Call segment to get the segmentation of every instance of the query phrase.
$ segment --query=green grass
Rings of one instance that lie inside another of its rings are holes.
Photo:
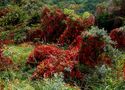
[[[14,62],[15,63],[21,63],[21,64],[26,62],[26,60],[33,49],[34,47],[31,45],[25,44],[21,44],[23,45],[13,45],[5,46],[4,49],[4,54],[5,56],[9,56]]]

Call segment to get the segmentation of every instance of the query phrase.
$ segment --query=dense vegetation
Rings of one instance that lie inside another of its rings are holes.
[[[124,4],[125,0],[63,0],[1,0],[0,3],[0,90],[125,90],[125,24],[125,13]]]

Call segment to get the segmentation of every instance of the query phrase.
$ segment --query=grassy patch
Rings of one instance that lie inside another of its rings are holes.
[[[9,56],[14,62],[20,64],[18,63],[22,64],[25,63],[27,58],[28,58],[28,56],[33,49],[33,46],[31,45],[26,44],[23,44],[19,45],[9,45],[4,47],[4,54],[5,56]]]

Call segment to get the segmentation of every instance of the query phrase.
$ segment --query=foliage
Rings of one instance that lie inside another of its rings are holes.
[[[103,28],[109,32],[113,29],[118,28],[122,26],[123,26],[124,22],[124,19],[122,17],[116,16],[112,14],[109,14],[108,12],[104,12],[99,15],[97,15],[97,17],[96,22],[99,28]]]
[[[56,75],[55,73],[54,77],[50,78],[42,79],[38,81],[34,81],[28,80],[28,76],[30,76],[30,74],[28,73],[23,73],[25,72],[21,73],[19,70],[18,72],[16,71],[17,72],[10,70],[9,70],[5,72],[1,72],[0,79],[0,88],[3,90],[3,89],[8,90],[8,89],[17,90],[21,89],[26,90],[60,90],[58,89],[65,90],[77,90],[75,89],[79,90],[79,88],[75,87],[71,87],[67,85],[66,84],[63,80],[63,79],[62,75]],[[26,78],[27,79],[24,79],[23,74],[25,74]],[[4,84],[3,82],[4,80]]]
[[[74,66],[77,61],[75,60],[74,60],[77,54],[75,53],[76,51],[75,52],[71,52],[67,50],[62,50],[56,47],[57,46],[47,45],[40,45],[42,46],[37,46],[34,50],[30,55],[28,59],[27,64],[30,64],[32,66],[37,65],[37,67],[34,73],[33,74],[32,78],[34,79],[35,78],[39,78],[40,76],[45,77],[49,77],[55,73],[62,72],[63,72],[67,69],[72,70]]]
[[[89,82],[91,78],[96,79],[99,81],[100,77],[101,77],[101,81],[104,78],[109,77],[105,75],[102,74],[106,74],[108,71],[107,69],[110,68],[116,71],[117,73],[117,70],[112,68],[114,64],[112,59],[114,59],[112,55],[116,55],[116,54],[110,51],[114,51],[110,49],[113,47],[110,45],[113,44],[113,43],[107,33],[107,32],[102,29],[100,29],[96,27],[91,27],[91,29],[87,31],[84,31],[80,37],[79,35],[72,45],[69,48],[69,50],[63,50],[58,48],[58,47],[51,45],[45,45],[37,46],[30,55],[27,62],[31,67],[36,67],[36,69],[33,74],[31,78],[34,79],[42,77],[51,77],[55,73],[63,72],[65,76],[65,80],[68,81],[78,83],[76,84],[83,87],[84,89],[88,87],[86,85],[91,85],[90,87],[94,88],[96,88],[92,85],[88,83]],[[99,70],[95,67],[103,68],[103,66],[107,66],[106,67],[106,71],[102,72],[96,71]],[[93,76],[97,73],[97,77]],[[109,46],[112,47],[110,48],[105,48]],[[82,83],[86,83],[85,85],[83,84],[79,84]],[[101,73],[101,76],[99,76],[100,75]],[[109,53],[113,53],[111,54]],[[105,82],[107,82],[106,80]]]
[[[0,19],[3,15],[4,17],[8,12],[9,14],[9,10],[10,11],[8,7],[4,8],[0,8]]]
[[[26,61],[27,57],[30,53],[32,51],[33,47],[32,45],[27,45],[29,44],[23,43],[25,44],[15,45],[4,46],[4,52],[3,52],[5,56],[9,57],[7,56],[11,57],[11,59],[15,62],[13,63],[20,64],[24,64]]]
[[[112,17],[107,13],[101,13],[101,15],[97,16],[97,24],[99,28],[103,28],[107,30],[108,30],[112,27],[109,27],[113,25],[113,21],[110,21],[110,17]]]
[[[104,52],[104,47],[107,47],[105,46],[111,43],[111,41],[107,34],[104,30],[101,30],[96,27],[92,27],[88,32],[83,32],[82,36],[83,38],[83,40],[81,48],[79,54],[79,59],[81,63],[86,64],[90,66],[94,66],[101,62],[101,59],[102,58],[103,61],[107,63],[111,64],[110,58],[105,56],[105,54],[103,58],[102,52],[103,54]],[[98,57],[102,57],[100,58]]]
[[[0,47],[0,71],[3,70],[5,70],[11,67],[13,63],[11,59],[7,57],[6,58],[3,54],[3,51]]]
[[[94,1],[88,0],[68,0],[70,1],[64,0],[61,1],[57,0],[51,0],[50,3],[55,5],[59,7],[60,8],[66,8],[71,9],[73,9],[69,6],[72,6],[76,8],[72,8],[76,11],[74,12],[80,13],[84,13],[82,12],[88,11],[92,13],[94,13],[95,9],[96,11],[96,5],[99,3],[101,3],[107,0],[92,0]]]
[[[124,20],[124,3],[119,3],[115,0],[116,4],[112,7],[107,7],[105,2],[100,4],[96,7],[96,4],[108,0],[1,0],[0,3],[0,71],[0,90],[6,90],[10,89],[15,90],[21,89],[26,90],[72,90],[119,90],[125,90],[124,84],[125,76],[125,53],[124,49],[125,45],[124,34],[124,27],[115,29],[113,31],[112,28],[118,27],[122,25]],[[111,33],[108,35],[104,29],[111,30]],[[96,24],[100,27],[90,27],[94,25],[96,19]],[[96,17],[90,13],[95,13],[96,8]],[[61,72],[65,76],[59,76]],[[80,88],[74,88],[77,84]],[[122,4],[120,9],[118,8],[120,4]],[[103,29],[99,29],[100,28],[105,28]]]
[[[1,27],[5,27],[6,25],[6,27],[10,25],[13,26],[19,24],[23,22],[25,22],[26,18],[27,20],[27,15],[20,7],[16,6],[10,6],[10,9],[11,7],[13,11],[9,13],[5,16],[4,15],[1,19],[0,17],[0,25]]]
[[[26,28],[22,28],[22,29],[15,32],[14,33],[14,37],[13,35],[14,41],[15,43],[19,43],[24,42],[27,38],[27,34],[28,30]]]
[[[21,89],[28,90],[26,89],[40,90],[42,89],[43,90],[45,89],[50,90],[54,88],[54,90],[57,88],[61,88],[65,90],[70,90],[68,89],[75,90],[77,89],[74,87],[70,87],[69,85],[65,84],[63,80],[62,75],[60,76],[62,77],[55,75],[54,75],[55,77],[43,79],[35,81],[32,81],[27,78],[30,78],[32,73],[33,73],[34,69],[35,68],[33,68],[29,70],[27,66],[25,66],[25,62],[27,58],[27,57],[31,51],[33,47],[31,45],[25,44],[20,44],[22,45],[18,45],[12,46],[14,45],[8,46],[7,46],[3,49],[5,50],[4,53],[6,56],[10,56],[14,62],[16,67],[16,68],[11,70],[11,69],[8,70],[4,72],[1,72],[0,76],[0,85],[1,85],[6,89]],[[1,83],[2,82],[4,81],[4,83]]]
[[[36,30],[29,30],[27,34],[26,35],[26,41],[38,42],[41,41],[43,35],[43,31],[39,29],[34,29]]]
[[[87,28],[91,26],[92,25],[94,25],[94,20],[95,20],[93,15],[85,16],[86,18],[83,19],[82,17],[76,17],[79,16],[72,11],[74,10],[64,9],[64,12],[61,10],[57,8],[52,11],[51,12],[49,8],[44,8],[42,12],[41,22],[43,27],[42,30],[43,28],[43,33],[41,35],[42,40],[51,42],[57,42],[58,40],[59,44],[62,44],[63,45],[65,41],[66,44],[70,44],[75,38],[78,35]],[[77,34],[73,35],[72,34],[73,32]]]
[[[124,48],[125,46],[125,31],[124,27],[120,28],[117,28],[111,31],[110,35],[111,39],[117,43],[116,46],[116,47],[120,48]]]
[[[66,28],[64,32],[63,32],[59,38],[59,41],[58,42],[63,45],[64,44],[71,44],[77,36],[81,34],[82,31],[84,31],[91,26],[94,25],[95,21],[95,19],[93,15],[90,15],[87,19],[87,17],[83,19],[83,17],[76,17],[75,20],[69,17],[66,18]],[[75,34],[72,34],[73,33]]]
[[[1,35],[0,36],[1,40],[5,40],[7,38],[8,32],[1,32]]]
[[[31,18],[27,21],[29,23],[26,25],[31,26],[34,24],[40,23],[40,15],[41,17],[40,13],[37,12],[35,13],[32,15],[31,14]]]
[[[88,18],[92,15],[88,12],[84,12],[82,16],[83,19]]]
[[[21,4],[20,2],[21,6],[21,8],[25,11],[30,15],[33,15],[35,13],[39,13],[41,9],[40,8],[44,5],[43,0],[21,0]]]
[[[52,11],[48,8],[44,8],[42,12],[41,21],[43,28],[43,33],[42,40],[44,40],[48,42],[48,41],[53,42],[51,41],[56,42],[59,37],[63,31],[64,31],[66,26],[64,22],[64,21],[66,17],[66,15],[61,11],[63,10],[57,9],[56,9]]]

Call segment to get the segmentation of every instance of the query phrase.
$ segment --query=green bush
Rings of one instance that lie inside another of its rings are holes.
[[[15,5],[16,6],[8,6],[13,10],[5,16],[1,18],[0,19],[0,25],[1,27],[12,26],[19,24],[26,21],[28,17],[28,16],[25,11],[23,11],[20,7]]]

